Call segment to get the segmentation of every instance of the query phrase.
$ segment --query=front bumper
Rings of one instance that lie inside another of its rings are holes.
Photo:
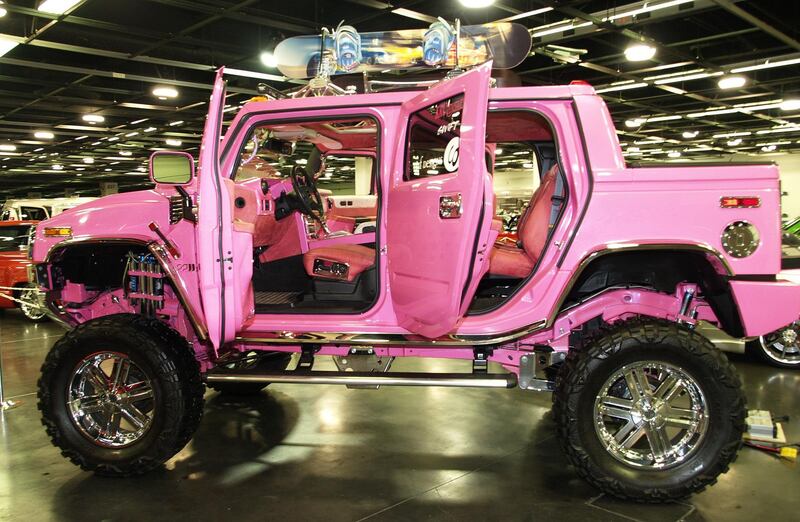
[[[779,273],[774,281],[760,281],[734,280],[730,281],[731,290],[739,311],[745,336],[752,337],[764,335],[794,322],[800,320],[800,270],[787,270]]]

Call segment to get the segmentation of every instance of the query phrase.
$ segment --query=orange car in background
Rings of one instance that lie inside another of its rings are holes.
[[[44,310],[39,304],[40,300],[38,291],[28,284],[27,268],[30,264],[27,254],[30,228],[38,221],[0,221],[0,309],[15,308],[19,306],[25,317],[33,321],[39,321],[44,320],[46,316]],[[23,302],[13,300],[8,297],[13,297]]]

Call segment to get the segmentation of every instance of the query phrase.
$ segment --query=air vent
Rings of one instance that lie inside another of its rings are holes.
[[[169,197],[170,205],[170,224],[176,224],[182,219],[183,215],[183,199],[181,195],[177,195]]]

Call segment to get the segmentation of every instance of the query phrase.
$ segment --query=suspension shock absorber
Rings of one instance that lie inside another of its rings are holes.
[[[128,299],[132,305],[139,306],[141,315],[152,316],[164,306],[164,274],[160,265],[154,256],[149,253],[135,254],[129,253],[128,268],[126,276],[127,281],[125,286]]]

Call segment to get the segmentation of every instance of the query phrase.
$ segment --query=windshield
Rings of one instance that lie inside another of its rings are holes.
[[[27,247],[28,243],[28,234],[30,229],[30,225],[19,225],[17,226],[6,226],[0,227],[0,252],[20,251],[20,247]]]

